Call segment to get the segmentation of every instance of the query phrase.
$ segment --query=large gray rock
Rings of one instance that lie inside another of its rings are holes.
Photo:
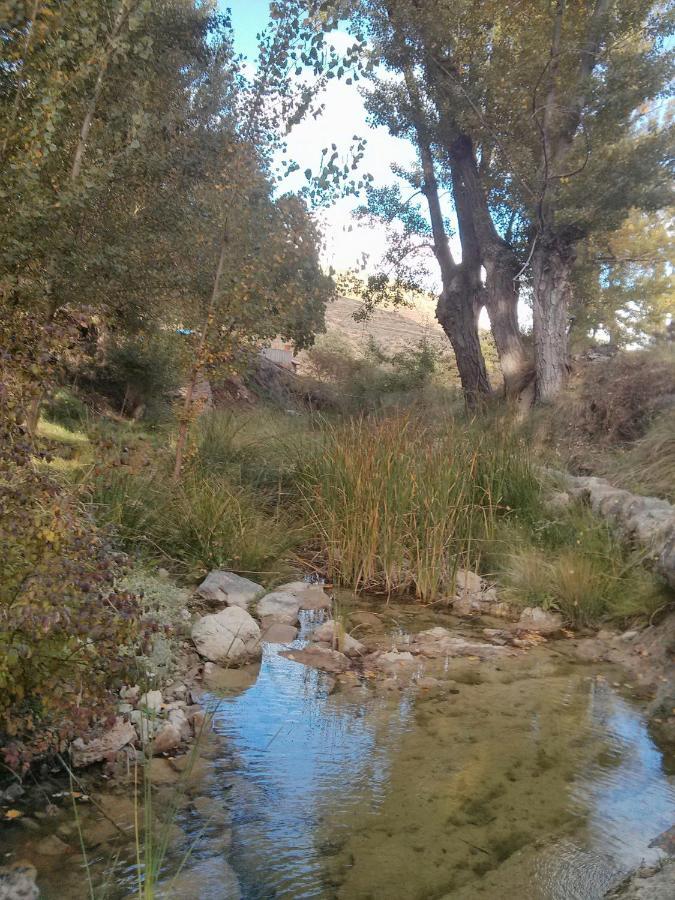
[[[604,896],[607,898],[626,900],[671,900],[675,894],[675,859],[671,859],[660,866],[651,867],[643,866]]]
[[[613,521],[626,538],[638,543],[650,551],[656,570],[675,588],[675,508],[668,502],[659,498],[639,496],[613,486],[602,478],[565,476],[570,494],[587,502],[595,512]]]
[[[295,625],[298,621],[301,603],[297,593],[277,590],[268,594],[257,603],[256,610],[258,617],[273,622]]]
[[[117,718],[114,725],[100,736],[87,742],[82,738],[77,738],[70,746],[71,762],[75,768],[85,767],[94,763],[113,757],[119,750],[137,740],[137,733],[132,723],[121,718]]]
[[[563,619],[561,615],[557,613],[545,610],[540,607],[529,607],[524,609],[517,624],[519,628],[527,631],[536,632],[543,635],[553,634],[561,630],[563,626]]]
[[[19,862],[11,865],[0,867],[0,900],[36,900],[39,896],[39,890],[36,883],[37,871],[35,867],[28,863]]]
[[[259,584],[227,571],[213,570],[206,578],[196,591],[197,596],[214,604],[223,604],[227,606],[235,606],[247,609],[249,603],[265,590]]]
[[[248,662],[261,656],[260,638],[261,638],[260,628],[253,618],[243,609],[233,606],[218,613],[202,617],[192,627],[192,638],[199,655],[210,661],[221,664],[238,665]]]
[[[300,603],[300,609],[307,610],[326,609],[330,609],[332,604],[331,598],[327,595],[321,585],[302,581],[296,581],[279,586],[275,589],[277,592],[290,593],[297,597]]]

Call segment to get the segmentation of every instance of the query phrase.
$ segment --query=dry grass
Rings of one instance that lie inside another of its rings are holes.
[[[390,593],[412,591],[420,599],[430,601],[450,591],[457,566],[478,558],[498,515],[508,509],[517,495],[530,496],[537,491],[536,480],[523,448],[516,448],[508,434],[495,437],[452,421],[435,430],[410,417],[396,417],[375,421],[359,419],[338,427],[326,426],[321,451],[307,463],[302,476],[306,505],[321,541],[330,574],[338,583],[357,589]]]

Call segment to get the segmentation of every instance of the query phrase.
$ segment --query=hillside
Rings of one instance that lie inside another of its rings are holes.
[[[417,300],[415,306],[392,309],[379,308],[374,310],[367,321],[362,322],[354,320],[354,313],[363,307],[363,302],[341,296],[327,307],[326,314],[327,334],[338,333],[356,347],[362,347],[372,336],[387,352],[394,352],[426,338],[438,344],[439,348],[446,350],[450,347],[446,337],[434,314],[434,301]]]

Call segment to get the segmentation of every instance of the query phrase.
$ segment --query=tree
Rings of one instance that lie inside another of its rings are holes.
[[[466,232],[474,231],[486,277],[486,301],[501,359],[509,360],[511,338],[517,371],[525,360],[521,341],[514,326],[518,278],[528,278],[534,309],[537,397],[542,403],[552,399],[564,384],[571,283],[577,244],[599,229],[618,228],[632,208],[655,209],[663,202],[669,134],[662,121],[648,120],[649,102],[659,96],[668,77],[669,62],[661,44],[669,23],[662,4],[641,0],[599,0],[595,3],[535,0],[515,6],[467,0],[447,5],[425,4],[415,0],[366,1],[355,5],[355,22],[365,22],[385,46],[384,59],[400,76],[411,64],[425,94],[437,160],[448,167],[454,189],[458,222],[466,209]]]
[[[604,334],[614,348],[643,345],[665,338],[672,316],[673,279],[671,264],[672,230],[667,212],[653,214],[637,211],[632,212],[619,229],[604,234],[598,233],[582,243],[573,275],[573,304],[571,308],[573,323],[572,339],[584,342]]]

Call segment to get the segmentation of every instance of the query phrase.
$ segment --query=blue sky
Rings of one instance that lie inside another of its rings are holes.
[[[288,158],[298,161],[301,174],[307,167],[317,171],[322,148],[335,141],[339,150],[346,152],[352,143],[352,135],[366,136],[368,143],[362,166],[363,171],[373,174],[376,184],[387,184],[395,180],[390,171],[391,163],[411,165],[416,157],[414,149],[408,141],[392,137],[384,127],[370,128],[367,123],[365,109],[357,86],[333,79],[329,84],[322,99],[327,108],[319,119],[302,122],[288,136]],[[358,266],[365,253],[368,258],[367,271],[375,271],[386,246],[384,231],[360,226],[352,220],[351,212],[363,199],[348,198],[317,214],[327,243],[323,256],[324,264],[340,271]],[[268,0],[231,0],[226,4],[231,10],[237,49],[254,62],[257,50],[256,34],[264,28],[268,20]],[[333,32],[330,41],[340,47],[350,45],[353,41],[346,32]],[[438,288],[435,264],[430,259],[430,288]],[[304,182],[300,173],[295,181],[283,186],[293,190]]]

